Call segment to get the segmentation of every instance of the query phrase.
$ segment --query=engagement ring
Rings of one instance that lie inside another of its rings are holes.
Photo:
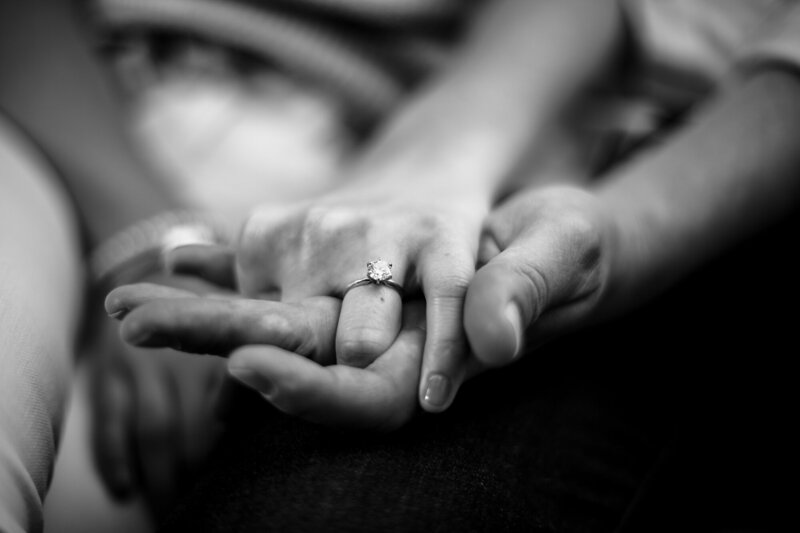
[[[404,291],[403,286],[393,281],[391,272],[392,264],[382,259],[378,259],[367,263],[367,272],[366,277],[354,281],[347,286],[344,292],[343,297],[353,288],[371,284],[386,286],[393,289],[399,293],[402,298]]]

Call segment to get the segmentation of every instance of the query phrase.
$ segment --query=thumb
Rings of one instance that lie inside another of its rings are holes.
[[[513,231],[505,240],[510,243],[478,270],[467,292],[464,311],[465,329],[473,352],[477,359],[489,366],[501,366],[512,362],[522,353],[527,335],[527,341],[538,345],[580,320],[599,292],[601,255],[600,234],[585,216],[560,213],[554,216],[529,216],[525,224],[515,223]],[[513,216],[513,212],[503,214]]]

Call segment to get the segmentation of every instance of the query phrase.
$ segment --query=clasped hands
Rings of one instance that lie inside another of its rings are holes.
[[[121,334],[128,343],[143,347],[171,347],[187,352],[227,356],[228,374],[258,391],[279,410],[318,423],[382,430],[396,429],[411,419],[419,407],[432,413],[447,409],[462,382],[487,368],[508,364],[529,349],[591,319],[606,288],[614,236],[613,217],[592,192],[569,185],[524,189],[494,208],[483,196],[451,187],[429,187],[424,193],[396,181],[356,182],[322,199],[291,206],[264,206],[249,218],[234,249],[211,246],[189,246],[175,249],[165,259],[173,273],[196,275],[217,285],[218,291],[202,294],[187,290],[147,283],[118,287],[106,297],[106,312],[122,319]],[[393,280],[405,286],[405,298],[390,287],[370,283],[345,292],[349,283],[365,276],[366,262],[380,257],[393,264]]]

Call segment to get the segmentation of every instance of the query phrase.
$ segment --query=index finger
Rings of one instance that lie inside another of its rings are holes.
[[[226,355],[233,349],[249,344],[265,344],[274,345],[326,363],[334,361],[334,341],[340,303],[338,299],[327,297],[310,298],[299,303],[290,304],[271,301],[216,297],[186,297],[157,299],[146,302],[129,313],[122,322],[121,335],[130,344],[145,347],[170,347],[184,351],[203,354]]]

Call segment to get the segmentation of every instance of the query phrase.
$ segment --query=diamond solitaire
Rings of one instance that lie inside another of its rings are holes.
[[[392,280],[392,264],[387,261],[378,258],[377,260],[368,262],[366,277],[354,281],[347,285],[343,292],[342,299],[352,289],[368,285],[378,285],[390,288],[396,291],[402,299],[404,292],[403,286]]]
[[[367,277],[372,281],[378,283],[393,279],[391,269],[393,265],[382,259],[376,259],[378,260],[367,262]]]

